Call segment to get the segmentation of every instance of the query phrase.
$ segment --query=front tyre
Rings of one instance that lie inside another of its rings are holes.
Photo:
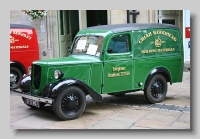
[[[54,111],[57,116],[63,120],[69,120],[78,118],[84,111],[86,106],[86,100],[85,93],[79,88],[75,86],[71,86],[62,91],[60,95],[55,99],[54,98],[53,107]]]
[[[167,82],[164,76],[160,74],[156,74],[151,80],[148,86],[145,88],[144,93],[146,100],[150,103],[158,103],[162,101],[165,97],[167,93],[167,87],[168,89]]]
[[[11,82],[10,83],[10,88],[13,89],[19,88],[20,82],[22,79],[22,74],[20,70],[18,68],[14,67],[10,67],[10,75],[11,73],[14,77],[13,81]]]

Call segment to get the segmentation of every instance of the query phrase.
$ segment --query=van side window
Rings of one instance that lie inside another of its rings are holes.
[[[129,35],[127,34],[122,34],[124,35],[119,35],[112,38],[109,43],[108,48],[108,53],[122,53],[131,51],[129,49]]]

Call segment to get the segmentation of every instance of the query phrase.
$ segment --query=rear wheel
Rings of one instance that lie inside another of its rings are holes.
[[[63,120],[69,120],[77,118],[84,112],[86,105],[86,100],[85,93],[79,88],[75,86],[71,86],[62,91],[60,95],[55,99],[54,98],[53,107],[54,111],[57,116]]]
[[[165,97],[167,93],[167,82],[164,76],[160,74],[158,74],[154,76],[153,77],[150,82],[148,86],[145,88],[144,93],[146,100],[151,103],[158,103],[162,101]]]
[[[13,89],[19,88],[20,82],[22,79],[22,74],[20,70],[18,68],[14,67],[10,67],[10,74],[12,74],[14,78],[12,82],[10,82],[10,88]]]

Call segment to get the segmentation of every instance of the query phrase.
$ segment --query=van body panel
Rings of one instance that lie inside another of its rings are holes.
[[[148,30],[144,29],[146,30],[133,31],[133,38],[134,60],[134,67],[135,71],[134,82],[134,89],[138,88],[138,83],[140,82],[144,83],[147,77],[153,69],[157,68],[158,67],[163,67],[167,69],[170,73],[171,75],[172,83],[179,82],[183,81],[182,80],[183,66],[183,51],[182,36],[180,30],[174,29],[152,29]]]
[[[82,30],[78,32],[72,44],[72,49],[76,42],[76,40],[82,36],[100,36],[104,38],[102,52],[98,57],[94,57],[83,55],[78,56],[70,55],[69,57],[44,60],[40,60],[34,63],[40,65],[46,71],[42,71],[42,75],[47,76],[41,78],[41,85],[40,91],[33,91],[35,95],[39,95],[41,90],[49,83],[55,81],[52,76],[53,76],[53,72],[57,69],[63,71],[65,74],[63,78],[74,78],[83,81],[99,94],[103,94],[108,93],[126,91],[133,90],[142,90],[144,89],[147,78],[151,73],[155,69],[161,67],[166,69],[170,75],[171,83],[182,82],[183,62],[183,51],[182,36],[180,31],[178,27],[172,25],[148,24],[125,24],[123,25],[106,25],[94,27],[90,27]],[[128,38],[129,51],[121,53],[108,53],[108,46],[111,40],[116,36],[122,36],[127,34]],[[81,72],[81,74],[77,74],[77,70]],[[80,58],[77,62],[76,58]],[[44,67],[46,65],[49,67]],[[138,84],[142,83],[142,85]]]

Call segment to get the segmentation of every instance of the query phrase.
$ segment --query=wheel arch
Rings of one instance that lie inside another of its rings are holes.
[[[100,102],[102,101],[102,96],[95,91],[93,89],[83,82],[79,80],[70,78],[71,79],[64,79],[59,81],[58,83],[47,86],[50,87],[48,90],[50,89],[50,93],[49,96],[53,98],[55,98],[64,90],[68,87],[71,86],[76,86],[83,90],[83,91],[85,94],[86,95],[90,94],[90,95],[95,101]]]
[[[17,61],[10,61],[10,68],[12,66],[17,68],[21,71],[22,75],[27,73],[25,66],[21,63]]]
[[[149,74],[146,79],[144,88],[146,88],[149,84],[152,78],[155,74],[160,74],[164,76],[167,82],[171,82],[169,83],[172,84],[172,80],[171,75],[169,71],[170,70],[168,70],[164,67],[158,67],[154,69],[153,69]]]

